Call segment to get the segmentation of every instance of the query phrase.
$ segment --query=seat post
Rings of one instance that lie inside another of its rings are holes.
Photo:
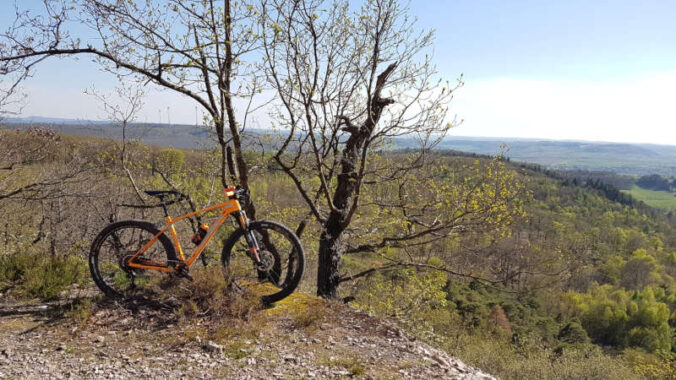
[[[160,201],[165,217],[168,217],[169,215],[167,207],[164,201],[164,197],[163,196],[159,196]]]

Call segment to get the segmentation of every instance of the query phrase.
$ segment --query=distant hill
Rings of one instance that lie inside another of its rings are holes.
[[[127,130],[127,136],[131,139],[140,139],[145,143],[151,145],[169,146],[186,149],[202,148],[212,146],[215,141],[210,139],[208,130],[194,125],[146,123],[133,123]],[[106,121],[99,121],[33,117],[24,118],[9,118],[4,121],[5,127],[19,130],[37,127],[48,129],[68,134],[82,136],[91,136],[115,139],[121,139],[122,131],[120,125]]]
[[[437,148],[493,155],[504,152],[506,156],[514,160],[536,163],[553,169],[576,170],[609,171],[621,174],[637,175],[658,174],[665,176],[676,176],[676,146],[659,145],[571,141],[536,140],[524,139],[502,139],[451,137],[444,140]],[[406,142],[397,142],[401,146],[407,146]]]
[[[6,123],[17,124],[47,124],[70,125],[80,125],[103,124],[110,124],[110,121],[104,121],[81,119],[57,118],[37,116],[30,116],[26,117],[14,118],[9,118],[5,120]]]
[[[676,146],[661,145],[547,140],[506,138],[447,137],[436,148],[491,155],[496,155],[502,152],[511,159],[539,164],[553,169],[604,171],[633,175],[658,174],[665,176],[676,176]],[[137,138],[148,144],[192,149],[212,146],[215,140],[209,130],[195,125],[175,124],[137,123],[127,130],[130,138]],[[46,128],[73,135],[93,136],[117,139],[121,138],[121,129],[110,122],[70,119],[49,118],[32,116],[23,118],[9,118],[4,121],[5,127],[12,129],[24,129],[32,127]],[[408,138],[396,138],[395,143],[396,148],[411,148],[415,146],[415,140]],[[262,135],[271,131],[261,130],[249,130],[250,136]]]

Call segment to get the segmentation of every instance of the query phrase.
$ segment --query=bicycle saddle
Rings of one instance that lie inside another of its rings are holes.
[[[181,195],[181,193],[175,190],[146,190],[144,191],[147,195],[156,197],[161,198],[167,195]]]

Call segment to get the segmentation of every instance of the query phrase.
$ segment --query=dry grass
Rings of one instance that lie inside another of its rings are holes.
[[[176,313],[183,318],[206,317],[211,319],[232,318],[246,320],[256,313],[262,310],[263,306],[258,295],[247,291],[237,291],[229,289],[224,270],[221,266],[213,266],[192,271],[194,282],[184,281],[177,286],[168,288],[161,296],[167,302],[171,302],[175,307],[177,303]]]
[[[264,331],[269,328],[268,316],[265,312],[259,295],[254,292],[246,290],[234,290],[229,287],[223,267],[214,265],[206,268],[200,268],[190,272],[195,281],[181,281],[173,287],[169,287],[159,296],[167,303],[172,305],[178,326],[184,329],[183,338],[187,341],[194,341],[198,338],[203,341],[211,340],[224,345],[226,355],[236,358],[240,358],[248,355],[244,349],[247,345],[246,341],[259,338]]]
[[[351,376],[361,376],[367,373],[367,367],[361,362],[357,356],[349,353],[335,353],[331,356],[322,355],[318,359],[318,364],[324,365],[329,367],[343,369],[349,372]]]
[[[41,324],[39,321],[31,319],[30,320],[25,318],[19,317],[14,318],[4,318],[0,320],[0,334],[6,334],[13,333],[19,331],[26,331],[32,329]]]
[[[91,299],[82,299],[75,303],[70,306],[70,310],[66,311],[65,316],[69,318],[77,323],[81,325],[85,325],[92,315],[96,307],[96,306]]]

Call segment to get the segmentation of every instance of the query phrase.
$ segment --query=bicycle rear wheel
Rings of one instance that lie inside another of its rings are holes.
[[[91,274],[97,286],[109,297],[124,297],[143,292],[154,291],[167,277],[165,272],[132,268],[127,265],[129,259],[160,232],[152,223],[142,221],[128,220],[110,224],[101,231],[92,244],[89,256],[89,265]],[[170,241],[166,235],[162,234],[156,242],[136,260],[150,261],[162,265],[167,265],[171,262],[176,262],[176,255]]]
[[[225,244],[221,258],[226,270],[226,276],[236,287],[249,289],[259,295],[264,303],[272,303],[280,300],[291,294],[297,287],[302,277],[305,263],[305,256],[299,239],[293,232],[283,225],[275,222],[267,221],[256,221],[249,224],[249,228],[258,242],[261,265],[256,266],[250,256],[250,251],[246,238],[245,230],[239,229],[234,232]]]

